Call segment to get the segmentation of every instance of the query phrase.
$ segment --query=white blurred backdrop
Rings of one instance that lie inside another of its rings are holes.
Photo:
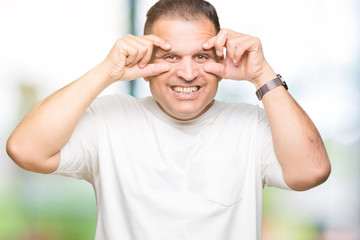
[[[209,0],[217,9],[222,27],[257,36],[262,40],[265,56],[274,69],[286,79],[290,92],[315,122],[326,144],[333,167],[331,176],[325,184],[306,192],[289,192],[272,189],[265,190],[264,211],[264,239],[300,239],[353,240],[360,239],[360,149],[360,103],[360,82],[360,48],[360,3],[355,0],[288,1],[284,0],[225,1]],[[8,157],[5,150],[6,139],[27,111],[42,99],[81,76],[105,58],[115,41],[130,31],[129,0],[32,0],[0,0],[0,105],[1,110],[0,131],[0,239],[42,239],[68,239],[72,232],[73,239],[92,239],[94,235],[96,210],[94,196],[90,185],[83,181],[26,172],[17,167]],[[217,98],[228,101],[243,101],[260,105],[254,94],[255,90],[249,83],[227,80],[222,80]],[[155,1],[138,0],[136,6],[136,34],[141,35],[146,11]],[[124,93],[129,91],[128,83],[116,83],[101,94]],[[140,97],[150,94],[146,83],[141,79],[136,81],[135,96]],[[83,224],[75,230],[65,223],[75,215]],[[49,222],[54,222],[65,227],[55,227]]]

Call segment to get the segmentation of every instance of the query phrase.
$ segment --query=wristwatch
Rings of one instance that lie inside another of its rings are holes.
[[[268,92],[273,89],[279,86],[283,86],[287,91],[288,89],[288,87],[286,83],[283,79],[281,75],[279,74],[276,75],[278,76],[274,79],[268,82],[261,87],[256,91],[256,95],[260,101],[261,99],[262,101],[263,96]]]

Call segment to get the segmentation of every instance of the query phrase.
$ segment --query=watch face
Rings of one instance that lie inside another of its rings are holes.
[[[277,74],[277,77],[281,80],[282,84],[285,88],[287,91],[288,89],[288,87],[282,76],[279,74]]]
[[[261,93],[258,89],[256,92],[257,99],[258,98],[260,100],[261,100],[263,95]]]

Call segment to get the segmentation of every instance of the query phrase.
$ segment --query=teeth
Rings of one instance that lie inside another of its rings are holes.
[[[178,86],[171,88],[176,92],[180,94],[192,94],[198,91],[199,89],[199,87],[181,87]]]

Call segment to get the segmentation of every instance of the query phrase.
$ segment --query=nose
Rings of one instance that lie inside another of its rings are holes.
[[[186,81],[193,81],[198,76],[199,72],[199,67],[197,63],[193,62],[191,58],[186,58],[184,57],[178,64],[176,71],[177,71],[177,76],[185,80]]]

